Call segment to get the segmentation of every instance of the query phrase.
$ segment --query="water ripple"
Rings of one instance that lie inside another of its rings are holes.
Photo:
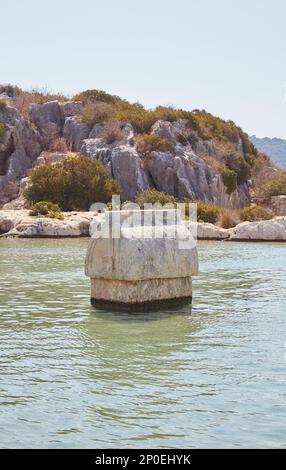
[[[89,280],[83,276],[83,260],[88,240],[8,240],[0,239],[0,447],[7,447],[174,447],[285,447],[285,376],[286,246],[282,244],[254,244],[200,242],[200,275],[195,279],[193,304],[176,310],[133,315],[95,310],[89,304]]]

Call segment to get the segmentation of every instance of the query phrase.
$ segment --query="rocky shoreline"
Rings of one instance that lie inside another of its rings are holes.
[[[47,238],[74,237],[89,237],[89,227],[92,220],[97,214],[89,212],[65,212],[63,220],[53,219],[42,217],[29,216],[29,210],[0,210],[0,237],[36,238],[39,237]],[[209,223],[197,223],[197,236],[199,240],[238,241],[259,241],[282,242],[286,241],[286,216],[280,216],[269,220],[250,222],[243,222],[232,228],[226,229],[220,227]]]
[[[20,237],[24,238],[43,237],[49,238],[66,237],[74,237],[89,236],[89,225],[94,216],[94,213],[88,212],[68,212],[64,213],[64,218],[61,220],[44,217],[32,216],[29,215],[29,210],[23,210],[0,210],[0,236],[5,237]]]
[[[243,222],[230,229],[224,229],[215,225],[207,223],[197,223],[197,238],[200,240],[213,240],[236,241],[244,241],[253,242],[257,241],[262,242],[286,242],[286,216],[281,216],[268,220],[249,222]]]

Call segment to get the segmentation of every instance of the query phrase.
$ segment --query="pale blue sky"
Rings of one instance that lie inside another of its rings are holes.
[[[140,2],[133,0],[50,0],[45,2],[38,0],[15,0],[11,2],[0,0],[0,83],[13,83],[27,89],[46,86],[49,90],[72,94],[87,88],[99,88],[133,101],[139,101],[149,108],[161,104],[170,104],[188,109],[203,108],[226,119],[232,119],[250,133],[255,133],[259,136],[274,136],[286,138],[286,103],[284,98],[286,74],[286,0],[236,0],[145,0]]]

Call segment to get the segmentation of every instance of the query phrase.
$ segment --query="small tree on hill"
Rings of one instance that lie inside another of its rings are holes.
[[[96,160],[92,160],[87,157],[79,155],[68,157],[62,161],[53,165],[45,164],[37,167],[30,173],[30,184],[24,192],[26,199],[31,203],[35,203],[41,201],[49,201],[58,204],[62,210],[66,211],[77,210],[88,210],[93,203],[100,202],[106,203],[110,201],[113,194],[120,194],[120,189],[114,179],[110,177],[102,163]]]

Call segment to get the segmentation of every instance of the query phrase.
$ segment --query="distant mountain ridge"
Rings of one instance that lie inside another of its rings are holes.
[[[251,135],[250,139],[257,149],[262,152],[266,154],[273,159],[275,163],[281,167],[286,169],[286,140],[279,138],[271,138],[267,137],[263,138],[259,138],[254,135]]]

